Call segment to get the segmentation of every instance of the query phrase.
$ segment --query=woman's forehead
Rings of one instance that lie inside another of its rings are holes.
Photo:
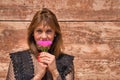
[[[42,28],[51,29],[55,30],[55,26],[54,23],[47,21],[44,20],[40,22],[36,28]]]
[[[42,28],[47,29],[51,29],[53,28],[48,25],[41,25],[43,24],[39,25],[35,28],[39,29],[37,28],[44,29]]]

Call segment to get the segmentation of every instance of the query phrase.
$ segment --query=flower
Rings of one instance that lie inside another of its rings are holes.
[[[37,42],[38,47],[41,51],[46,52],[47,52],[52,43],[53,42],[49,40],[47,41],[40,41],[42,40],[38,41]]]
[[[43,52],[47,52],[49,48],[52,44],[52,41],[43,41],[39,40],[41,41],[37,41],[38,48]],[[40,53],[37,58],[38,62],[40,62]]]

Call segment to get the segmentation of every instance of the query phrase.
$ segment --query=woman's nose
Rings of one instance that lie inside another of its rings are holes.
[[[46,33],[42,33],[41,36],[42,39],[47,39],[47,34]]]

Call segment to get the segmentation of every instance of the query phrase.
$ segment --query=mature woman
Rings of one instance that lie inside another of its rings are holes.
[[[56,17],[55,14],[46,8],[41,9],[43,10],[37,12],[34,16],[30,25],[28,29],[28,37],[27,42],[28,40],[29,49],[27,50],[17,52],[13,53],[10,54],[11,61],[10,64],[8,71],[7,80],[44,80],[74,80],[74,71],[73,60],[73,56],[65,54],[60,50],[63,48],[63,44],[61,31]],[[39,41],[50,41],[53,43],[49,46],[48,51],[42,51],[42,50],[41,46],[37,44],[38,42]]]

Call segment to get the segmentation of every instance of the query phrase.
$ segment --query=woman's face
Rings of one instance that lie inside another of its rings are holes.
[[[40,25],[39,26],[35,28],[34,32],[34,36],[35,42],[39,41],[40,40],[44,41],[48,40],[53,41],[54,40],[55,32],[50,26],[46,26]]]

